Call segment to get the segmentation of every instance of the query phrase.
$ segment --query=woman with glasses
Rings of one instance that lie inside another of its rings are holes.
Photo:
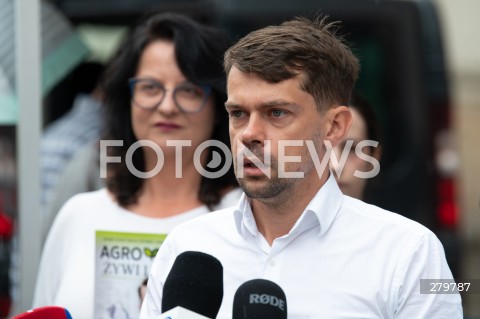
[[[148,257],[152,260],[159,245],[144,240],[141,244],[137,240],[143,234],[166,235],[177,224],[210,211],[235,204],[241,193],[236,184],[228,154],[219,147],[209,147],[208,140],[229,147],[227,115],[223,105],[226,100],[222,56],[229,43],[222,32],[199,24],[184,16],[176,14],[156,14],[139,25],[119,51],[106,72],[104,84],[107,134],[101,142],[100,171],[106,175],[106,189],[74,196],[61,209],[49,233],[44,249],[35,293],[34,306],[55,305],[66,307],[74,318],[138,318],[138,283],[147,275],[149,267],[137,262]]]

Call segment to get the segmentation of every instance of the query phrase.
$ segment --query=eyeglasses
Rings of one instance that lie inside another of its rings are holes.
[[[148,110],[153,110],[159,107],[164,99],[168,90],[160,83],[154,80],[145,78],[132,78],[128,81],[131,93],[132,103],[136,106]],[[189,83],[185,83],[174,88],[172,94],[175,105],[182,111],[188,113],[193,113],[200,112],[206,104],[207,101],[211,92],[211,87],[206,85],[197,85]]]

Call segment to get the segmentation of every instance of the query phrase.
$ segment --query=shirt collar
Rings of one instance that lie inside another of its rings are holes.
[[[290,233],[306,230],[318,225],[320,226],[318,235],[321,236],[325,234],[333,222],[340,208],[343,201],[343,195],[331,171],[330,175],[325,184],[321,187],[304,211],[295,224]],[[250,199],[243,193],[237,205],[234,210],[234,216],[237,230],[241,236],[245,237],[248,233],[257,237],[258,231],[251,207]]]
[[[247,197],[245,193],[243,193],[234,211],[234,216],[237,230],[240,235],[245,236],[247,232],[254,236],[257,236],[258,231],[251,207],[251,200]]]
[[[315,215],[320,225],[319,236],[323,235],[327,232],[334,220],[343,202],[343,194],[339,188],[332,172],[330,172],[330,175],[325,184],[320,189],[315,196],[307,206],[299,221],[309,212]]]

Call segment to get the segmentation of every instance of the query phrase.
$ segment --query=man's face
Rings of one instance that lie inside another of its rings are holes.
[[[304,141],[311,140],[313,143],[315,156],[322,160],[324,152],[323,141],[328,130],[328,111],[322,115],[317,109],[313,96],[302,90],[300,86],[301,80],[300,76],[277,83],[269,83],[253,73],[244,73],[233,67],[229,72],[227,85],[228,97],[226,108],[229,114],[230,136],[234,158],[235,171],[240,185],[247,195],[252,198],[266,199],[278,196],[292,196],[291,192],[285,192],[285,190],[297,191],[304,187],[317,187],[321,185],[319,176],[314,166],[311,152]],[[241,156],[246,148],[254,154],[266,165],[257,166],[252,163],[252,156]],[[303,174],[303,178],[284,177],[285,173]],[[270,179],[265,175],[263,171],[270,169]],[[297,146],[284,146],[298,140]],[[264,148],[268,140],[270,144],[270,150]],[[270,156],[270,162],[266,159]],[[237,162],[237,158],[243,159]]]

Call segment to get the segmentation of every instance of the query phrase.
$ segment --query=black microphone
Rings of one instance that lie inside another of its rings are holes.
[[[253,279],[242,284],[237,290],[234,297],[233,306],[233,314],[232,319],[263,319],[267,318],[272,319],[287,319],[287,306],[285,293],[279,285],[271,281],[263,279]]]
[[[165,312],[176,307],[182,307],[209,318],[215,318],[219,311],[223,297],[223,267],[219,260],[212,256],[201,252],[187,251],[178,255],[165,281],[163,289],[162,308],[162,312]]]

